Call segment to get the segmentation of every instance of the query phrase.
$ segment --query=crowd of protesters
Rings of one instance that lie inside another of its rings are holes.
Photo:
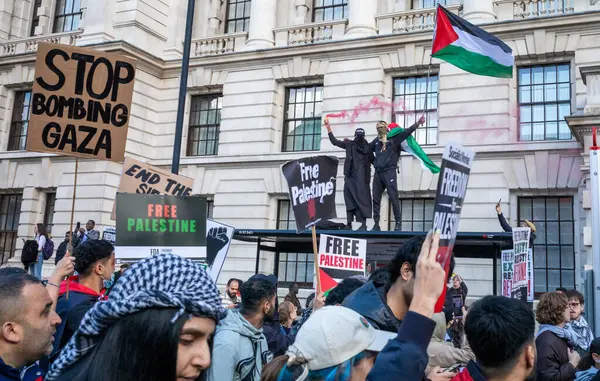
[[[490,295],[467,307],[467,286],[461,277],[455,273],[453,260],[448,275],[436,261],[439,233],[405,241],[389,265],[371,269],[369,279],[358,277],[346,278],[326,294],[311,295],[302,306],[297,283],[289,286],[289,294],[279,303],[277,293],[279,282],[274,275],[257,274],[244,281],[230,278],[222,295],[200,264],[172,255],[157,255],[116,271],[113,245],[97,238],[92,227],[78,235],[73,254],[57,258],[55,272],[44,282],[20,268],[0,269],[0,381],[105,381],[143,380],[148,381],[319,381],[323,380],[356,381],[410,380],[427,381],[482,381],[487,380],[600,381],[600,339],[595,339],[583,316],[584,296],[576,290],[562,290],[543,294],[535,312],[523,301]],[[434,313],[434,306],[446,282],[450,283],[443,312]]]

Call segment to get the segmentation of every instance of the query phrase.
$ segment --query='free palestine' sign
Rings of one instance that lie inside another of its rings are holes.
[[[117,193],[116,222],[116,244],[118,257],[125,259],[137,259],[164,253],[170,253],[182,256],[187,258],[206,259],[206,200],[198,197],[191,197],[160,195],[146,195]]]

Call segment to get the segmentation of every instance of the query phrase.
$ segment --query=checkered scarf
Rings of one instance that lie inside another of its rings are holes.
[[[149,308],[159,307],[166,308],[180,308],[171,321],[175,322],[184,313],[202,317],[207,317],[219,321],[227,314],[222,306],[218,291],[210,277],[200,265],[178,256],[169,254],[152,256],[136,263],[127,270],[114,286],[108,301],[96,303],[86,314],[79,328],[52,365],[44,380],[53,381],[65,370],[94,348],[106,330],[121,318]]]

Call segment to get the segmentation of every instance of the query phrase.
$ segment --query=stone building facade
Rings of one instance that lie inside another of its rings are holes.
[[[600,113],[600,4],[595,0],[441,0],[453,12],[497,35],[512,48],[516,61],[513,79],[500,79],[473,75],[434,59],[431,66],[430,83],[426,86],[435,10],[433,0],[196,0],[182,151],[181,173],[194,179],[194,193],[210,198],[209,214],[216,219],[242,229],[273,229],[293,226],[281,163],[316,153],[343,156],[344,152],[332,147],[320,122],[324,114],[354,109],[375,99],[396,107],[367,108],[351,118],[331,120],[335,135],[348,138],[360,126],[373,138],[377,120],[394,120],[404,127],[425,111],[428,120],[416,137],[433,160],[439,162],[445,143],[459,141],[477,152],[461,222],[460,231],[500,231],[493,205],[500,200],[511,225],[529,217],[539,228],[534,260],[536,291],[581,285],[584,265],[591,264],[589,174],[586,155],[591,128]],[[47,222],[58,241],[68,228],[74,177],[74,159],[23,151],[38,41],[86,46],[127,55],[139,60],[126,150],[128,155],[168,169],[172,155],[186,11],[186,0],[0,0],[0,256],[3,262],[17,263],[23,238],[32,237],[35,222]],[[95,220],[100,228],[115,225],[110,218],[121,169],[117,163],[81,160],[78,181],[75,221]],[[429,226],[437,178],[406,155],[400,161],[399,189],[404,230],[424,230]],[[261,270],[271,272],[276,266],[283,281],[312,282],[311,256],[287,253],[276,264],[271,256],[262,256]],[[457,270],[468,283],[473,297],[491,293],[491,261],[462,259]],[[255,245],[234,243],[219,282],[224,283],[231,275],[246,280],[254,271]],[[393,228],[386,200],[382,225]],[[345,215],[341,190],[337,197],[339,217]]]

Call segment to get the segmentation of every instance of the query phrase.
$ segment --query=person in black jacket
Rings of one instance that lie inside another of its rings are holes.
[[[501,226],[505,232],[512,232],[512,228],[507,222],[502,212],[500,203],[498,203],[495,208],[497,213],[498,219]],[[525,220],[521,223],[521,227],[528,227],[531,229],[530,242],[529,247],[532,248],[536,237],[536,227],[530,220]]]
[[[550,292],[542,295],[536,311],[536,318],[540,325],[538,333],[535,341],[538,355],[537,370],[537,381],[572,381],[575,377],[576,367],[579,362],[580,358],[579,354],[574,350],[574,338],[570,336],[570,331],[564,328],[566,324],[570,321],[570,313],[566,296],[556,292]]]
[[[346,150],[346,156],[344,164],[344,199],[346,207],[347,221],[346,229],[352,230],[352,223],[356,217],[357,222],[361,223],[361,227],[358,230],[366,231],[366,220],[372,217],[372,213],[371,194],[369,184],[371,176],[371,164],[375,159],[369,144],[365,138],[365,131],[361,128],[355,129],[354,140],[346,139],[342,141],[336,139],[332,131],[328,118],[325,118],[324,123],[327,129],[330,142],[335,146]]]
[[[56,252],[55,261],[55,265],[65,256],[68,249],[69,240],[70,234],[71,233],[67,231],[65,234],[65,240],[59,244],[59,245]]]
[[[110,242],[103,240],[89,240],[77,246],[73,254],[75,258],[75,269],[79,275],[70,278],[70,287],[68,299],[66,295],[66,281],[61,284],[56,310],[62,321],[54,334],[54,348],[51,361],[68,342],[73,335],[79,328],[85,314],[97,301],[105,298],[105,290],[108,283],[113,279],[115,266],[115,258],[114,247]]]
[[[407,129],[387,140],[388,126],[386,122],[382,121],[377,123],[377,129],[378,137],[373,140],[369,145],[375,156],[373,164],[375,169],[375,173],[373,181],[373,216],[375,224],[372,231],[381,231],[379,224],[380,218],[381,199],[384,191],[387,190],[394,214],[396,223],[395,228],[396,231],[401,230],[399,199],[398,194],[397,175],[398,161],[400,157],[402,142],[408,138],[425,120],[423,115],[417,122]]]
[[[462,305],[465,305],[468,292],[468,288],[461,277],[455,273],[452,279],[452,286],[447,289],[444,305],[444,312],[452,314],[454,311],[453,298],[460,295],[462,299]]]

